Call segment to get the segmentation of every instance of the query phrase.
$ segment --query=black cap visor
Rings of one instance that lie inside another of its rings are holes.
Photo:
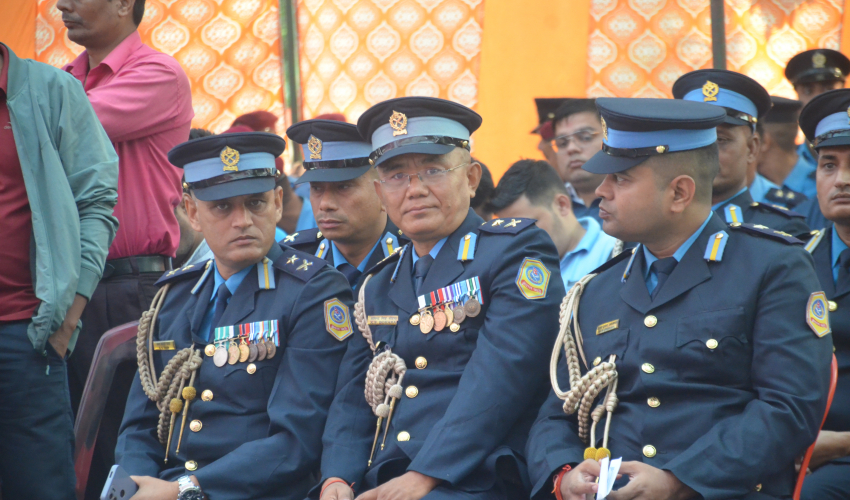
[[[368,165],[357,167],[323,168],[315,168],[307,170],[294,184],[296,185],[308,182],[340,182],[355,179],[366,173],[372,167]],[[305,167],[309,166],[309,163],[304,163]]]
[[[816,137],[816,144],[814,149],[819,151],[821,149],[827,147],[850,146],[850,130],[841,130],[829,134],[825,139],[819,140]]]
[[[375,161],[375,167],[390,159],[401,155],[417,153],[420,154],[443,155],[449,153],[459,146],[448,144],[439,144],[431,142],[422,142],[418,143],[400,146],[392,149],[379,156]]]
[[[651,157],[650,155],[644,156],[614,156],[604,151],[600,150],[582,166],[583,170],[596,174],[610,174],[622,172],[639,165]]]
[[[795,85],[800,84],[833,81],[845,81],[847,75],[843,75],[840,69],[831,67],[824,68],[820,68],[810,69],[799,74],[795,79],[793,83]]]
[[[275,189],[275,177],[259,177],[247,178],[213,185],[201,188],[190,188],[196,198],[203,201],[216,201],[233,197],[262,193]]]

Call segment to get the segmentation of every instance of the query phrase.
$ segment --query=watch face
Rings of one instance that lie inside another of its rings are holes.
[[[191,488],[186,490],[179,494],[178,500],[204,500],[205,497],[202,491],[198,488]]]

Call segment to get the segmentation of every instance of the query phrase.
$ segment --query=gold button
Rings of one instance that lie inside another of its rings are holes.
[[[665,152],[666,151],[666,147],[662,145],[658,146],[656,148],[657,153],[661,154]]]
[[[202,400],[207,402],[212,400],[213,398],[213,392],[210,390],[204,390],[202,393],[201,398]]]
[[[752,202],[751,205],[753,207],[758,207],[759,205],[759,203],[757,202]]]
[[[594,367],[595,366],[598,366],[601,362],[601,357],[596,357],[593,362]]]
[[[737,222],[734,222],[730,224],[730,227],[735,228],[737,228],[741,226],[741,223]]]
[[[416,368],[421,370],[422,369],[426,368],[428,363],[426,358],[421,356],[416,358],[415,363]]]
[[[411,385],[406,388],[405,393],[407,397],[412,399],[413,398],[417,397],[419,393],[418,388],[415,386]]]
[[[661,404],[659,399],[656,397],[652,397],[648,398],[647,403],[650,407],[655,408],[657,408]]]
[[[833,312],[837,310],[838,306],[836,302],[834,301],[828,301],[828,308],[829,312]]]
[[[216,349],[214,345],[211,344],[206,346],[204,351],[206,356],[208,357],[212,357],[215,353]]]
[[[197,462],[192,460],[185,462],[185,466],[186,470],[190,471],[194,471],[197,470],[198,466]]]
[[[397,440],[401,442],[405,442],[410,440],[410,434],[406,431],[401,431],[397,436]]]
[[[386,243],[388,243],[388,244],[393,242],[392,238],[387,238]]]
[[[709,349],[713,350],[717,348],[719,344],[717,340],[713,339],[708,339],[710,340],[706,341],[706,345]]]
[[[253,374],[256,372],[257,368],[255,364],[253,363],[252,363],[248,365],[246,369],[248,373],[249,374]]]
[[[643,454],[648,458],[653,458],[656,454],[657,452],[655,447],[651,445],[647,445],[643,447]]]
[[[651,328],[657,325],[658,320],[657,319],[654,315],[649,315],[645,317],[644,323],[646,327]]]
[[[202,428],[203,426],[201,421],[199,420],[192,420],[189,427],[193,432],[199,432]]]
[[[643,363],[641,367],[642,371],[648,374],[654,373],[655,369],[653,365],[649,363]]]

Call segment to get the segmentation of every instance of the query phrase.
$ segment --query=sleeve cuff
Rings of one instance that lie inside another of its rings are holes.
[[[101,278],[101,273],[93,271],[84,267],[81,267],[80,272],[80,276],[78,281],[76,293],[84,297],[89,301]]]

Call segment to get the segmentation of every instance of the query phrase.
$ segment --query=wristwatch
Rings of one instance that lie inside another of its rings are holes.
[[[205,496],[200,487],[196,486],[187,474],[177,479],[179,490],[177,500],[204,500]]]

